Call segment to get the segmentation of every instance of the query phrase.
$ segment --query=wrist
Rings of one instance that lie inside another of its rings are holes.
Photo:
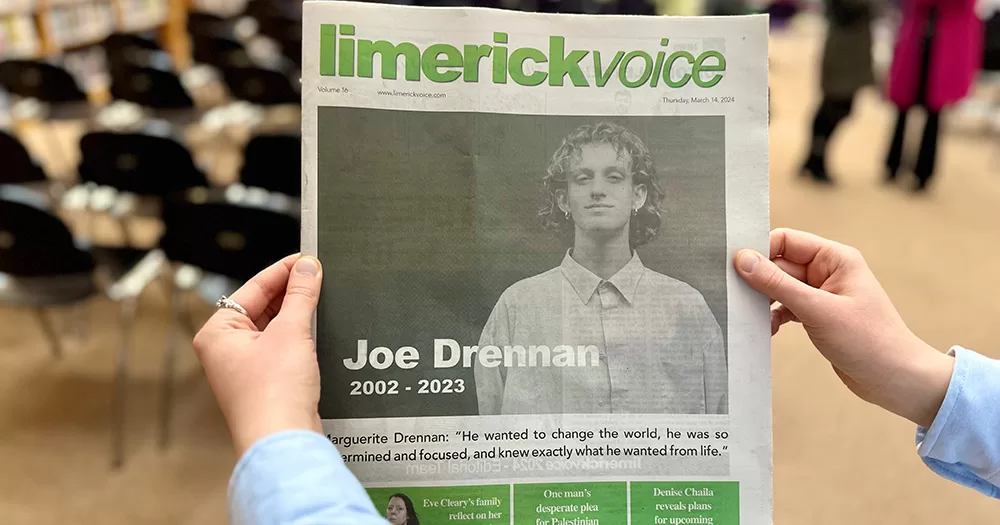
[[[248,425],[244,425],[232,432],[233,443],[237,456],[241,457],[257,442],[267,437],[281,432],[292,431],[310,431],[323,435],[321,421],[318,414],[310,414],[295,418],[288,417],[286,413],[283,418],[269,418],[261,416]]]
[[[933,423],[943,403],[949,388],[954,369],[955,361],[953,357],[931,348],[933,355],[929,355],[927,361],[921,368],[919,376],[924,386],[923,391],[925,395],[921,397],[921,404],[915,406],[915,413],[910,420],[924,428],[929,428]]]
[[[884,408],[924,428],[930,428],[943,402],[949,388],[954,367],[954,358],[937,350],[913,335],[904,355],[909,355],[892,381],[894,388]]]

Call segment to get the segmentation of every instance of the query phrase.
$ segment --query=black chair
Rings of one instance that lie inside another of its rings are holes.
[[[282,18],[301,21],[302,17],[302,6],[301,2],[285,2],[278,0],[249,0],[244,9],[244,13],[260,21],[273,18]]]
[[[88,98],[72,75],[66,70],[53,64],[31,60],[5,60],[0,63],[0,87],[21,99],[33,99],[47,105],[49,112],[46,117],[52,119],[69,119],[86,118],[90,116],[90,110]]]
[[[143,66],[130,61],[121,63],[111,70],[111,94],[114,99],[131,102],[158,116],[178,125],[187,125],[197,121],[200,117],[193,98],[186,89],[178,76],[165,61],[157,59],[162,55],[150,54]]]
[[[274,134],[276,135],[255,135],[245,146],[240,174],[240,180],[243,185],[280,193],[297,198],[301,198],[301,138],[295,135]]]
[[[0,169],[0,185],[45,183],[49,180],[42,167],[37,164],[21,141],[14,135],[0,128],[0,159],[2,159],[2,169]]]
[[[194,337],[194,326],[184,307],[184,294],[193,292],[212,305],[223,295],[229,295],[258,272],[288,255],[299,252],[300,222],[290,211],[279,207],[238,202],[227,190],[213,188],[193,188],[181,196],[172,196],[165,201],[162,215],[164,230],[159,246],[168,260],[177,265],[173,279],[171,328],[165,355],[165,372],[163,376],[160,444],[165,448],[168,443],[173,390],[174,360],[181,327],[186,328],[190,337]]]
[[[95,263],[90,253],[75,245],[73,236],[61,219],[52,213],[43,196],[27,189],[11,186],[0,186],[0,273],[17,278],[31,279],[38,278],[36,282],[27,283],[20,280],[21,285],[30,284],[41,292],[37,294],[16,294],[17,290],[7,287],[7,280],[0,280],[4,285],[2,298],[6,302],[21,306],[35,306],[44,305],[52,301],[51,297],[57,296],[68,304],[88,297],[98,290],[91,274],[95,269]],[[67,286],[60,290],[48,289],[54,283],[44,278],[61,277],[73,280],[74,286]],[[54,345],[54,351],[58,354],[58,345]]]
[[[245,7],[244,14],[256,20],[259,28],[258,33],[267,37],[275,42],[281,50],[281,54],[297,69],[301,69],[302,63],[301,55],[302,49],[302,7],[301,2],[284,2],[272,0],[250,0]],[[401,0],[392,3],[407,3]]]
[[[231,27],[232,21],[226,18],[213,13],[206,12],[195,10],[190,10],[187,15],[186,27],[189,34],[193,36],[200,35],[217,35]]]
[[[80,142],[81,161],[78,168],[81,180],[144,196],[163,196],[169,193],[207,184],[206,175],[195,165],[192,155],[181,142],[170,136],[160,136],[143,133],[119,133],[103,131],[85,133]]]
[[[61,181],[50,178],[46,173],[44,168],[37,163],[31,154],[17,136],[4,130],[0,129],[0,161],[3,165],[0,169],[0,185],[19,185],[45,194],[51,205],[59,202],[66,190],[66,185]]]
[[[109,213],[117,220],[127,245],[134,245],[128,225],[129,218],[136,216],[159,216],[162,199],[169,195],[193,187],[202,187],[208,185],[206,176],[195,164],[191,154],[180,142],[169,134],[157,135],[136,132],[122,133],[96,131],[85,134],[80,141],[81,160],[77,170],[82,184],[66,192],[73,200],[91,203],[94,192],[103,190],[111,194],[101,203],[89,205],[91,212]],[[79,196],[74,192],[83,192],[89,195]]]
[[[260,33],[271,38],[279,44],[282,54],[298,67],[302,67],[302,21],[298,19],[276,16],[259,19]]]
[[[233,38],[215,35],[192,35],[191,39],[193,47],[192,57],[196,63],[209,65],[217,69],[250,67],[254,65],[253,61],[244,45]]]
[[[112,402],[112,465],[120,468],[124,459],[124,425],[130,343],[139,295],[160,272],[165,260],[162,251],[154,250],[128,265],[103,265],[100,256],[77,244],[68,228],[47,206],[47,199],[25,188],[14,186],[0,186],[0,303],[34,309],[56,358],[62,354],[60,341],[55,329],[46,316],[46,309],[81,304],[92,298],[104,296],[119,304],[121,338],[116,362],[114,396]]]
[[[247,68],[228,68],[223,71],[225,83],[231,95],[236,99],[260,106],[299,105],[301,101],[301,95],[290,79],[288,71],[255,67]]]
[[[13,105],[38,104],[39,114],[29,117],[50,120],[90,120],[96,111],[74,77],[66,69],[50,63],[31,60],[1,60],[0,65],[0,88],[13,95]],[[46,129],[45,137],[56,158],[68,163],[70,156],[65,145],[60,142],[50,129]]]
[[[125,64],[144,65],[149,63],[152,56],[161,57],[151,60],[167,61],[164,70],[168,67],[172,69],[170,57],[154,38],[144,36],[140,34],[118,33],[112,33],[101,44],[104,50],[109,71],[114,71]]]
[[[164,68],[153,65],[137,65],[130,62],[120,64],[120,69],[113,75],[111,93],[114,98],[133,102],[141,106],[158,110],[194,109],[194,101],[185,89],[177,75],[173,72]]]

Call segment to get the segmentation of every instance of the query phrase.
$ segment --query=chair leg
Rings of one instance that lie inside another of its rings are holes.
[[[48,152],[51,155],[56,152],[53,157],[59,165],[55,171],[58,176],[61,177],[71,172],[73,163],[73,155],[67,146],[60,139],[55,129],[49,127],[44,133],[48,142],[47,146]]]
[[[162,381],[160,434],[160,446],[165,449],[169,445],[172,404],[176,349],[179,343],[182,320],[184,316],[183,290],[171,281],[171,314],[167,345],[164,355],[164,365]]]
[[[35,311],[37,317],[45,333],[45,335],[49,342],[51,351],[54,357],[58,358],[62,357],[62,347],[59,335],[52,322],[46,314],[45,310],[41,308],[37,308]]]
[[[64,335],[68,335],[75,338],[80,341],[85,341],[89,336],[89,309],[87,303],[81,303],[70,307],[66,315],[66,322],[62,329]]]
[[[187,338],[191,341],[195,337],[201,327],[196,326],[195,322],[190,311],[184,311],[181,317],[184,329],[185,329]]]
[[[128,219],[127,217],[119,217],[117,221],[122,234],[122,238],[124,246],[129,247],[137,246],[136,245],[131,237]]]
[[[89,338],[90,330],[90,310],[88,304],[82,304],[74,308],[74,323],[77,337],[84,341]]]
[[[126,298],[121,302],[120,319],[121,339],[118,352],[116,365],[114,395],[112,410],[112,440],[113,468],[120,468],[124,462],[124,446],[125,420],[128,373],[128,361],[131,335],[136,315],[137,301],[133,298]]]

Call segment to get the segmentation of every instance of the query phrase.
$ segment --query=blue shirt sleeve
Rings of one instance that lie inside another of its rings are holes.
[[[386,525],[387,521],[379,515],[366,491],[345,465],[336,447],[325,436],[304,429],[277,433],[259,440],[239,460],[231,478],[228,493],[230,524],[242,525]]]
[[[955,359],[954,371],[944,400],[930,428],[917,428],[917,452],[927,466],[942,477],[974,489],[991,497],[1000,498],[1000,362],[963,348],[955,346],[949,352]]]

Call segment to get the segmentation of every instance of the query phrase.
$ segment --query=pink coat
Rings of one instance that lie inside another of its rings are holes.
[[[887,86],[888,98],[900,108],[908,108],[918,103],[917,97],[923,56],[923,45],[925,26],[929,18],[928,8],[936,6],[937,12],[929,60],[926,93],[926,103],[931,111],[937,111],[965,97],[976,77],[982,63],[984,28],[975,11],[975,0],[902,0],[903,19],[899,30]]]

